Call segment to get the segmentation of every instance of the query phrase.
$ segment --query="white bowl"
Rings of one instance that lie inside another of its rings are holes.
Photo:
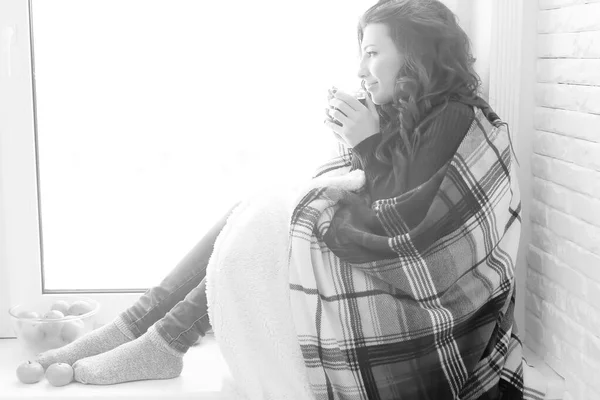
[[[17,305],[9,309],[12,327],[19,341],[27,352],[34,355],[47,350],[62,347],[94,329],[95,317],[101,305],[96,301],[86,297],[71,296],[62,298],[58,297],[44,298],[37,302]],[[53,305],[60,300],[66,301],[70,307],[64,310],[64,317],[60,317],[60,314],[54,313],[47,315]],[[26,312],[34,312],[39,315],[27,315]],[[86,302],[91,306],[86,308],[82,302]]]

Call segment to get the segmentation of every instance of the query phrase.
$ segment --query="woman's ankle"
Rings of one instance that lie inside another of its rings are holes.
[[[118,315],[113,321],[113,322],[119,330],[124,335],[131,340],[133,340],[140,336],[135,331],[131,329],[130,325],[122,315]]]
[[[161,321],[157,321],[148,331],[147,334],[151,334],[150,336],[156,339],[160,338],[160,341],[170,348],[170,350],[176,353],[185,354],[189,349],[194,344],[196,340],[192,341],[188,340],[188,338],[181,335],[174,337],[170,335],[161,323]]]

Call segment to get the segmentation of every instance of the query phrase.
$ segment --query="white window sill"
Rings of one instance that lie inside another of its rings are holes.
[[[184,357],[184,368],[182,373],[178,378],[166,380],[155,380],[132,382],[109,386],[86,385],[75,382],[62,387],[53,387],[45,379],[35,384],[23,384],[16,378],[16,367],[27,359],[16,339],[0,339],[0,396],[0,400],[15,399],[23,400],[28,399],[54,399],[69,400],[94,398],[95,399],[186,399],[223,400],[227,399],[223,390],[226,382],[231,381],[229,370],[222,356],[217,343],[212,335],[208,335],[202,339],[199,345],[192,347]]]
[[[85,385],[75,382],[63,387],[53,387],[44,378],[40,383],[28,385],[20,383],[16,376],[16,367],[27,359],[16,339],[0,339],[0,400],[53,398],[68,400],[95,398],[93,399],[181,399],[228,400],[224,388],[231,379],[229,370],[221,354],[217,343],[212,335],[208,335],[196,346],[192,347],[184,357],[184,370],[178,378],[167,380],[156,380],[133,382],[107,386]],[[563,398],[564,388],[564,380],[528,348],[524,348],[524,359],[544,376],[548,384],[546,400],[559,400]]]
[[[547,384],[546,395],[543,400],[561,400],[564,398],[565,386],[564,378],[559,375],[537,355],[527,347],[523,347],[523,357],[527,362],[530,365],[543,376]]]

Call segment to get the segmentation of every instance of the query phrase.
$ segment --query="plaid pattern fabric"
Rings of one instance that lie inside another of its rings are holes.
[[[352,164],[352,149],[347,147],[340,142],[337,142],[337,156],[318,167],[312,178],[315,178],[326,175],[341,174],[346,173],[348,170],[344,167],[350,167]]]
[[[489,122],[481,109],[475,108],[476,118],[452,160],[426,183],[403,196],[377,201],[373,206],[387,234],[372,240],[383,240],[397,256],[360,264],[346,263],[330,251],[322,240],[335,212],[342,204],[355,201],[357,194],[341,185],[328,184],[311,189],[296,206],[291,221],[289,258],[290,299],[295,327],[315,399],[499,399],[544,398],[544,388],[524,388],[521,349],[513,319],[515,291],[514,272],[520,233],[521,203],[508,134],[500,120]],[[351,151],[341,146],[340,156],[318,170],[315,177],[343,178],[350,169]],[[404,205],[418,192],[429,190],[434,194],[431,204],[419,221],[405,213]]]

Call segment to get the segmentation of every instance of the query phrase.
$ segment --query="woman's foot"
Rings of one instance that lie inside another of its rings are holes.
[[[60,348],[47,351],[37,355],[36,359],[45,369],[51,364],[60,362],[71,365],[80,359],[99,354],[113,349],[136,338],[121,318],[118,316],[115,320],[103,326],[84,335],[71,343]]]
[[[183,368],[183,353],[172,348],[159,334],[153,326],[143,335],[137,339],[104,353],[77,361],[73,366],[74,372],[74,379],[80,383],[105,385],[140,380],[170,379],[179,376]]]

